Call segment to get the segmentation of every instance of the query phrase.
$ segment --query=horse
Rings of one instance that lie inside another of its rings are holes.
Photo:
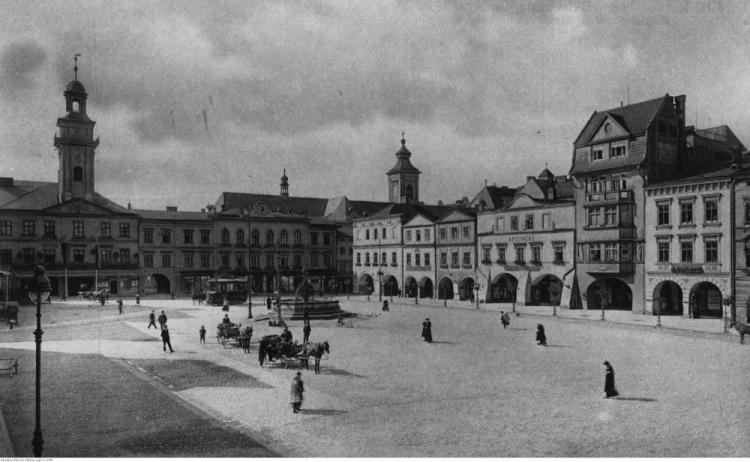
[[[311,356],[315,358],[315,363],[314,370],[315,374],[320,374],[320,360],[323,354],[330,354],[330,347],[327,340],[321,343],[308,342],[304,344],[303,356],[305,357],[305,365],[306,369],[309,369],[307,359]]]
[[[744,335],[746,334],[750,334],[750,325],[740,323],[740,322],[735,321],[731,321],[730,326],[731,327],[733,327],[739,332],[740,336],[740,343],[744,345]]]
[[[272,361],[283,356],[292,357],[298,356],[304,349],[304,344],[292,343],[285,343],[279,334],[271,334],[263,337],[259,343],[259,362],[262,367],[264,360]]]

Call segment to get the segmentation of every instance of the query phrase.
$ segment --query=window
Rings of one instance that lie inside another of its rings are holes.
[[[421,267],[421,254],[417,252],[414,256],[415,262],[415,266],[419,267],[420,265]]]
[[[8,249],[3,249],[1,250],[0,251],[0,264],[8,265],[12,264],[12,250]]]
[[[145,228],[143,229],[144,237],[144,243],[153,243],[153,229],[151,228]]]
[[[381,264],[383,265],[387,265],[387,261],[386,254],[387,256],[386,252],[382,252],[381,257]]]
[[[44,237],[49,238],[54,238],[56,234],[55,229],[55,222],[53,221],[44,221]]]
[[[669,240],[659,240],[657,243],[657,263],[668,263],[670,260],[670,244]]]
[[[681,250],[681,262],[686,263],[693,263],[693,244],[692,240],[683,240],[680,242]]]
[[[448,266],[447,259],[447,254],[446,252],[442,252],[440,258],[440,266],[442,267],[446,267]]]
[[[229,246],[230,244],[230,233],[228,229],[224,228],[223,228],[220,235],[221,237],[221,245],[224,246]]]
[[[373,230],[373,239],[376,240],[378,239],[378,229],[376,228],[374,229]]]
[[[496,220],[496,226],[495,230],[496,232],[500,232],[504,231],[504,217],[498,217]]]
[[[370,230],[368,229],[366,230],[365,231],[365,239],[368,240],[370,239]]]
[[[33,220],[24,220],[23,223],[23,236],[34,236],[35,234],[35,221]]]
[[[491,246],[483,246],[482,251],[482,263],[489,263],[491,260]]]
[[[193,230],[183,230],[183,243],[186,244],[192,244],[193,240]]]
[[[562,264],[564,260],[564,244],[562,243],[555,243],[554,245],[553,243],[554,256],[554,260],[555,264]]]
[[[210,230],[200,230],[200,238],[201,244],[209,244],[210,242]],[[257,239],[255,243],[257,244]]]
[[[718,198],[712,198],[704,200],[705,218],[705,223],[710,224],[717,224],[719,219],[718,214]]]
[[[456,227],[451,227],[451,239],[454,240],[458,239],[458,228]]]
[[[357,266],[361,266],[361,254],[362,253],[358,252],[356,254],[356,264]]]
[[[464,267],[470,267],[471,265],[471,253],[469,252],[464,252],[463,255],[463,261],[462,263]]]
[[[705,254],[705,263],[718,263],[719,259],[718,250],[718,239],[714,238],[704,240]]]
[[[525,244],[517,244],[516,246],[515,244],[516,260],[516,264],[524,264],[525,262]]]
[[[311,266],[316,267],[318,266],[318,254],[311,254],[310,257]]]
[[[279,266],[283,268],[289,267],[288,266],[288,254],[279,254]],[[238,259],[238,266],[239,264],[239,257]]]
[[[204,252],[206,251],[200,253],[200,264],[202,268],[208,268],[210,265],[210,252]]]
[[[111,264],[112,260],[112,251],[108,249],[104,249],[102,250],[101,251],[101,263],[105,265],[107,265]]]
[[[154,265],[153,260],[153,254],[145,254],[144,257],[144,266],[148,268],[153,268]]]
[[[396,252],[392,252],[391,259],[391,266],[396,266],[397,264],[397,254]]]
[[[690,201],[684,201],[680,203],[680,224],[693,224],[693,203]]]
[[[288,234],[286,230],[282,230],[280,233],[279,237],[280,245],[288,245]]]
[[[161,240],[162,244],[170,244],[171,242],[171,230],[167,229],[163,229],[162,231],[161,229]]]
[[[323,263],[325,267],[331,267],[331,255],[328,253],[327,253],[323,255]]]
[[[228,253],[224,253],[220,255],[220,262],[221,268],[230,268],[229,255]]]
[[[302,245],[302,234],[299,230],[295,230],[294,233],[294,245]]]
[[[237,246],[243,246],[245,245],[245,241],[244,230],[240,229],[237,229],[235,233],[235,241]]]
[[[440,230],[440,239],[443,241],[447,239],[447,229],[443,227],[441,227]]]
[[[270,254],[267,254],[266,257],[266,268],[272,268],[275,266],[274,259],[274,255]]]
[[[73,249],[73,261],[78,264],[83,264],[85,260],[85,256],[84,249]]]
[[[542,215],[542,229],[550,229],[551,227],[551,215],[548,213],[546,213]]]
[[[451,266],[454,267],[458,267],[459,265],[459,253],[457,252],[452,252],[451,255]]]
[[[310,234],[311,240],[311,245],[316,246],[318,245],[318,234],[316,233],[312,233]]]
[[[465,239],[469,239],[470,237],[470,228],[468,225],[464,225],[462,230],[463,232],[463,238]]]
[[[370,266],[370,255],[369,253],[365,253],[365,266]]]
[[[529,214],[525,216],[524,226],[524,230],[533,230],[534,228],[534,215],[530,214]]]
[[[130,224],[128,223],[119,223],[119,237],[125,238],[129,238],[130,236]]]
[[[588,227],[595,227],[600,226],[601,214],[600,208],[596,207],[588,209]]]
[[[589,262],[601,262],[602,258],[601,257],[601,245],[599,244],[589,244],[588,251],[589,249],[588,259],[589,257]]]
[[[518,216],[511,216],[510,221],[510,230],[513,231],[517,231],[519,227],[519,221]]]
[[[424,235],[425,241],[429,242],[431,239],[431,233],[430,229],[426,229],[425,231],[424,229]]]
[[[46,264],[50,264],[55,263],[55,259],[56,253],[55,249],[44,249],[44,263]]]
[[[302,255],[298,254],[295,254],[293,257],[294,263],[294,267],[297,268],[301,268],[302,266]]]
[[[184,253],[184,266],[187,268],[192,268],[194,265],[194,258],[193,253]]]
[[[11,236],[12,234],[12,222],[8,220],[2,220],[4,221],[0,221],[0,235],[5,236]]]
[[[430,267],[430,255],[429,253],[425,253],[424,256],[424,266],[426,267]]]
[[[171,267],[171,254],[165,253],[166,254],[161,254],[161,267],[167,268]]]
[[[108,222],[101,222],[100,225],[100,237],[103,238],[111,238],[111,224]]]
[[[501,264],[505,264],[506,262],[506,250],[507,246],[504,244],[497,244],[496,247],[497,255],[498,253],[497,263]]]
[[[274,243],[274,234],[272,230],[268,230],[266,234],[266,244],[269,245],[273,245]]]
[[[374,266],[377,265],[378,265],[378,253],[376,252],[374,253],[373,254],[373,258],[372,262]]]
[[[127,249],[121,249],[119,253],[121,262],[124,266],[125,265],[129,264],[130,260],[130,250],[126,248]]]
[[[412,237],[411,230],[407,230],[405,236],[406,234],[406,241],[409,242],[411,241],[411,235]]]
[[[604,209],[604,226],[617,226],[617,206],[605,206]]]
[[[605,253],[604,254],[604,260],[607,262],[619,262],[618,247],[618,243],[605,243],[604,248]]]
[[[79,221],[74,221],[73,224],[73,238],[76,239],[81,239],[85,238],[85,234],[84,223]],[[145,234],[145,229],[144,232]]]
[[[415,238],[416,242],[421,242],[421,232],[420,230],[416,230],[415,233]]]
[[[618,157],[626,155],[626,146],[622,145],[623,146],[612,146],[610,149],[610,156],[611,158]]]
[[[330,246],[331,244],[331,235],[327,233],[323,233],[323,245],[326,246]],[[385,237],[385,233],[383,233],[383,237]]]
[[[591,156],[591,160],[594,161],[603,159],[603,152],[604,152],[602,148],[598,148],[596,149],[592,149]]]
[[[542,259],[541,256],[542,245],[540,244],[532,244],[531,247],[531,253],[532,251],[531,260],[534,263],[541,263]]]
[[[663,203],[657,203],[657,226],[666,226],[670,225],[670,204],[667,202]]]
[[[750,225],[750,200],[746,200],[744,203],[744,211],[745,209],[744,218],[744,224],[746,225]]]

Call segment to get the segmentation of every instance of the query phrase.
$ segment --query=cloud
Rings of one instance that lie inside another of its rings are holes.
[[[37,83],[37,77],[39,72],[43,67],[47,59],[47,53],[41,45],[33,41],[13,42],[4,47],[0,56],[0,67],[2,74],[2,85],[0,89],[8,95],[13,96],[16,92],[33,89]]]
[[[554,40],[559,43],[564,43],[582,36],[587,33],[587,28],[583,22],[583,12],[578,8],[570,6],[553,10],[552,15],[553,19],[552,24],[552,28]]]

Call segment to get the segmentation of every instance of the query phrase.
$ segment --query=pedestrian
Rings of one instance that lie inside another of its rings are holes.
[[[304,387],[303,382],[301,379],[301,371],[298,371],[295,376],[292,383],[291,390],[291,400],[292,408],[294,413],[299,413],[303,399]]]
[[[205,344],[206,342],[206,330],[204,325],[202,325],[199,331],[200,337],[200,339],[199,343],[201,343]]]
[[[156,323],[155,325],[156,317],[155,312],[153,309],[152,311],[149,315],[149,323],[148,327],[149,329],[152,325],[155,329],[156,327]]]
[[[137,293],[136,296],[136,305],[140,306],[140,302],[141,298],[139,293]]]
[[[505,311],[501,311],[501,323],[502,323],[504,330],[510,323],[510,318],[509,314],[504,312]]]
[[[604,361],[603,365],[605,366],[605,387],[604,391],[605,395],[605,398],[615,397],[619,395],[619,393],[615,387],[615,376],[614,369],[608,361]]]
[[[162,309],[162,311],[158,318],[157,319],[159,323],[161,328],[163,329],[167,321],[167,317],[164,311]]]
[[[222,310],[225,312],[229,312],[229,302],[227,298],[225,297],[223,300],[223,306]]]
[[[242,338],[243,350],[246,354],[250,352],[250,346],[251,340],[253,333],[253,327],[251,326],[247,326],[244,331]]]
[[[269,310],[269,312],[272,308],[272,300],[270,296],[266,299],[267,310]]]
[[[422,326],[423,326],[422,332],[422,336],[425,342],[431,343],[432,341],[431,322],[429,318],[426,318],[424,322],[423,320]]]
[[[123,302],[121,298],[118,298],[117,303],[118,304],[119,314],[122,315],[123,313]]]
[[[383,303],[382,307],[382,311],[386,312],[389,311],[389,305],[387,300],[384,300]]]
[[[99,297],[101,306],[104,306],[106,301],[105,296],[104,294],[100,294]]]
[[[543,325],[538,323],[537,327],[536,340],[538,345],[541,345],[546,346],[546,341],[547,341]]]
[[[339,311],[337,323],[338,325],[342,325],[344,324],[343,319],[343,313]]]
[[[170,337],[168,327],[166,324],[163,324],[161,334],[162,339],[163,343],[163,351],[166,352],[166,347],[169,346],[170,352],[174,352],[174,351],[171,345]]]
[[[311,331],[311,327],[309,321],[304,322],[303,331],[303,343],[307,343],[309,340],[310,333]]]
[[[173,300],[175,299],[175,295],[174,291],[171,291],[171,299]]]

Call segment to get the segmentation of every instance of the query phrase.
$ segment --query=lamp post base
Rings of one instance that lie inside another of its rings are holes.
[[[42,455],[44,441],[43,441],[41,429],[35,429],[32,440],[33,452],[35,457],[41,457]]]

